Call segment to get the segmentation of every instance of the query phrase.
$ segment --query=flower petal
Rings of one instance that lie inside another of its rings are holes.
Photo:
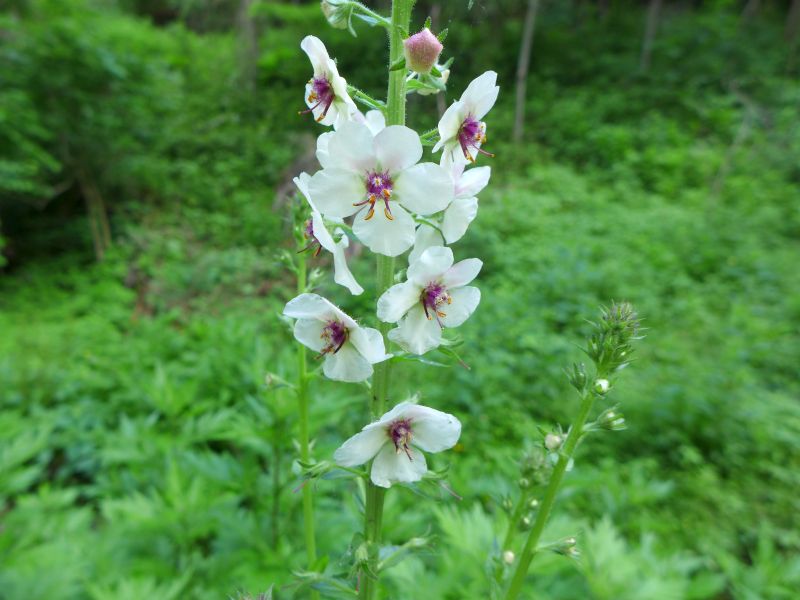
[[[384,444],[392,445],[384,427],[374,423],[363,428],[362,431],[353,436],[346,441],[335,451],[333,457],[335,462],[341,466],[352,467],[366,463],[376,455]]]
[[[490,179],[491,173],[491,168],[487,166],[483,166],[470,169],[458,176],[453,175],[456,182],[455,187],[455,198],[469,198],[475,196],[486,187]]]
[[[442,277],[442,283],[452,291],[454,288],[458,288],[466,285],[473,281],[480,271],[483,264],[480,259],[473,258],[460,261],[451,267]]]
[[[316,294],[310,293],[305,293],[299,295],[287,303],[284,309],[283,314],[288,317],[302,319],[316,319],[322,321],[326,321],[334,316],[337,308],[324,298]]]
[[[389,256],[396,256],[408,250],[414,243],[415,225],[413,218],[396,202],[390,202],[393,220],[387,219],[380,205],[376,204],[373,217],[367,221],[368,210],[364,209],[356,215],[353,224],[353,232],[371,251]]]
[[[319,75],[324,72],[330,59],[329,55],[322,41],[318,38],[314,36],[308,35],[301,42],[300,47],[308,56],[314,69],[315,76]]]
[[[320,352],[325,345],[325,341],[322,337],[323,330],[325,327],[325,322],[317,319],[298,319],[295,324],[294,329],[294,335],[295,339],[305,346],[316,352]]]
[[[380,168],[394,174],[398,173],[416,164],[421,158],[423,150],[418,134],[410,128],[399,125],[394,125],[385,128],[374,137],[374,144],[375,152]]]
[[[328,379],[347,382],[359,382],[367,379],[373,374],[373,366],[355,349],[351,343],[346,342],[335,354],[327,354],[323,366],[323,372]]]
[[[481,294],[479,288],[469,286],[452,290],[450,294],[452,302],[445,307],[446,316],[441,318],[442,324],[449,328],[458,326],[464,323],[474,311],[477,307],[480,301]]]
[[[339,168],[326,168],[312,175],[309,185],[310,197],[322,214],[337,217],[347,217],[359,211],[361,207],[353,206],[365,197],[365,189],[364,184],[360,177],[354,172]]]
[[[430,247],[435,246],[442,246],[444,242],[442,235],[438,230],[431,226],[424,224],[420,224],[416,230],[414,246],[408,257],[409,265],[418,260],[422,253]]]
[[[478,199],[474,197],[465,199],[459,198],[455,199],[445,211],[441,225],[442,233],[447,243],[451,244],[459,240],[466,232],[470,223],[474,220],[477,215],[478,209]]]
[[[462,102],[458,101],[451,104],[442,116],[438,124],[438,128],[440,139],[434,147],[432,151],[437,152],[448,140],[452,140],[457,137],[459,130],[466,115],[464,111],[464,106]]]
[[[349,121],[341,125],[328,140],[328,148],[329,160],[337,167],[347,169],[360,174],[376,166],[376,158],[373,146],[373,135],[365,124],[354,121]],[[366,192],[362,189],[362,196]]]
[[[329,153],[329,146],[330,138],[336,133],[332,131],[327,131],[318,136],[316,144],[316,157],[320,164],[324,168],[331,168],[335,167],[335,160],[331,159]]]
[[[376,135],[386,127],[385,118],[383,114],[380,110],[371,110],[366,113],[365,117],[365,121],[372,134]]]
[[[411,459],[403,452],[398,453],[392,444],[386,444],[379,451],[372,464],[371,479],[374,484],[381,487],[388,488],[395,483],[407,483],[419,481],[427,471],[427,466],[424,455],[418,450],[412,446],[410,449]]]
[[[420,302],[421,288],[413,284],[413,282],[408,281],[394,285],[384,292],[378,300],[377,307],[377,315],[380,320],[385,322],[394,323],[400,320],[408,311],[411,307]]]
[[[459,439],[461,431],[461,423],[455,416],[426,406],[416,405],[406,410],[406,418],[411,418],[412,436],[412,444],[427,452],[440,452],[453,447]]]
[[[496,102],[499,92],[499,86],[496,85],[497,73],[493,71],[487,71],[472,81],[462,95],[460,100],[468,109],[469,114],[476,119],[480,120],[486,115]]]
[[[316,319],[322,321],[327,321],[334,318],[339,320],[349,329],[353,329],[358,327],[357,323],[345,313],[326,299],[316,294],[310,293],[304,293],[289,301],[284,308],[283,314],[289,317],[303,319]]]
[[[327,229],[321,214],[316,210],[312,210],[312,227],[314,236],[324,249],[330,252],[334,252],[336,248],[336,245],[330,233]]]
[[[385,360],[390,357],[385,352],[384,340],[378,329],[360,327],[351,331],[349,340],[356,349],[369,363],[374,364]]]
[[[443,246],[433,246],[424,251],[416,262],[410,265],[407,271],[407,278],[420,288],[424,288],[433,281],[438,281],[453,264],[453,254],[450,248]]]
[[[442,335],[441,328],[437,321],[426,317],[422,307],[418,305],[411,308],[407,314],[400,322],[399,326],[388,333],[388,337],[413,354],[421,355],[437,347],[441,342]]]
[[[334,263],[334,282],[345,287],[354,295],[360,295],[364,290],[357,282],[352,274],[347,263],[345,251],[348,245],[348,238],[344,234],[339,243],[335,244],[334,249],[332,252]]]
[[[452,179],[445,169],[434,163],[419,163],[405,170],[396,179],[394,188],[399,202],[407,209],[421,215],[428,215],[444,210],[453,199],[454,189]]]

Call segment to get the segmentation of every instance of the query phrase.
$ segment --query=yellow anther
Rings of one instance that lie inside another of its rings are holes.
[[[387,219],[391,221],[395,220],[388,208],[384,208],[384,212]]]

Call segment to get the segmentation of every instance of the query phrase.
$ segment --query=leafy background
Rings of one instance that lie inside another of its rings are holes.
[[[622,404],[630,429],[592,437],[582,446],[545,539],[578,534],[581,559],[545,554],[535,559],[530,587],[539,599],[791,599],[800,587],[800,500],[799,270],[800,96],[794,40],[783,36],[789,2],[761,2],[755,15],[742,16],[743,2],[665,2],[649,70],[637,68],[647,6],[633,1],[541,3],[527,88],[525,136],[511,143],[514,76],[525,2],[418,2],[415,26],[433,11],[450,30],[445,55],[455,55],[448,102],[484,69],[498,70],[502,93],[489,121],[493,181],[481,197],[480,215],[455,254],[483,258],[481,307],[462,329],[460,354],[472,369],[398,366],[396,399],[421,390],[422,400],[460,416],[465,431],[455,451],[431,458],[436,468],[450,465],[449,484],[464,499],[431,501],[402,488],[390,494],[384,523],[389,544],[428,534],[433,542],[387,573],[386,598],[487,598],[504,523],[503,498],[515,495],[522,451],[540,442],[537,427],[567,422],[576,405],[562,368],[581,357],[578,346],[598,306],[613,299],[631,300],[645,317],[649,335],[612,398]],[[275,582],[277,597],[291,597],[292,571],[304,569],[294,449],[295,401],[289,391],[265,384],[266,372],[292,377],[293,340],[279,313],[294,285],[278,254],[290,246],[291,176],[315,169],[313,143],[321,128],[295,114],[310,70],[298,42],[308,32],[322,37],[350,81],[379,96],[385,79],[386,42],[379,31],[359,26],[357,38],[327,26],[316,2],[185,0],[12,0],[0,15],[0,382],[0,597],[64,599],[223,598],[264,591]],[[347,571],[350,536],[359,528],[358,492],[350,480],[315,482],[319,545],[332,570]],[[364,422],[365,389],[318,380],[313,383],[312,428],[321,460]],[[370,315],[369,295],[352,298],[325,273],[318,288],[354,315]],[[428,130],[438,119],[434,98],[411,98],[411,125]],[[374,265],[364,254],[351,260],[356,276],[369,288]],[[108,215],[108,245],[104,244],[100,202]]]

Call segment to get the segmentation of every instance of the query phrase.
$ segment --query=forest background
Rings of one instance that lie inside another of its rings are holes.
[[[800,587],[800,341],[800,48],[800,1],[419,0],[414,27],[431,14],[436,30],[450,26],[444,57],[455,56],[446,98],[411,97],[411,125],[426,131],[476,72],[498,70],[501,93],[489,130],[493,177],[461,254],[483,258],[482,305],[464,328],[460,354],[472,369],[407,364],[398,380],[463,420],[464,434],[450,460],[449,484],[463,498],[421,503],[411,492],[392,494],[384,521],[389,542],[431,533],[437,541],[387,572],[391,598],[460,599],[486,598],[487,557],[496,546],[504,496],[515,491],[523,449],[540,442],[537,427],[566,421],[576,405],[562,367],[581,357],[577,347],[600,303],[631,300],[646,319],[647,338],[617,395],[629,425],[624,433],[593,436],[581,449],[546,537],[578,533],[581,557],[538,556],[531,575],[541,599],[791,599]],[[310,68],[298,45],[306,33],[322,37],[348,80],[381,97],[387,46],[381,34],[358,25],[359,38],[327,26],[317,2],[190,0],[5,0],[0,18],[0,599],[219,599],[276,588],[276,597],[289,597],[292,571],[304,568],[291,393],[265,380],[268,373],[290,378],[294,348],[288,326],[278,316],[294,285],[278,255],[290,247],[291,177],[316,168],[308,119],[297,115]],[[312,421],[316,458],[324,458],[361,424],[363,393],[357,386],[313,383]],[[350,485],[332,480],[315,483],[320,552],[338,561],[360,521]],[[533,6],[531,62],[518,71],[521,41]],[[355,257],[350,264],[363,283],[370,281],[371,265]],[[342,307],[357,315],[370,309],[353,296]]]

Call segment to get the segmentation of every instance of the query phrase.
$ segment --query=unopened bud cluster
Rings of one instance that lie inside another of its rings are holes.
[[[630,303],[624,302],[622,303],[613,303],[610,308],[603,310],[600,322],[595,324],[595,331],[591,336],[588,342],[587,353],[592,359],[596,366],[599,373],[612,373],[623,368],[629,363],[633,349],[632,342],[639,339],[638,334],[640,325],[637,314]]]

